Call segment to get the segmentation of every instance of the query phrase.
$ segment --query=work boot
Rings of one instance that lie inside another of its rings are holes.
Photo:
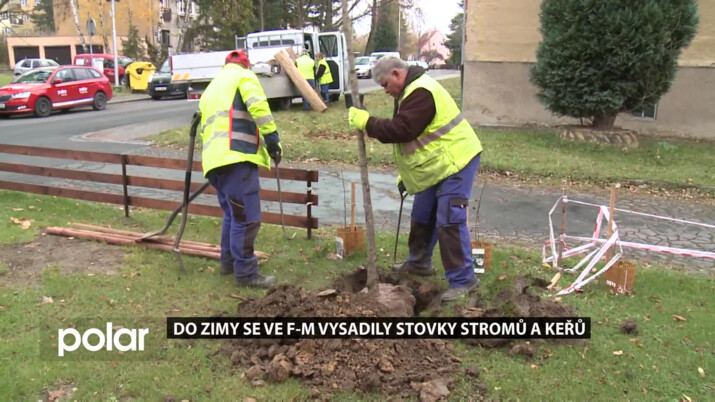
[[[393,269],[395,273],[402,274],[411,274],[421,276],[430,276],[435,274],[435,270],[431,263],[428,265],[423,265],[413,262],[409,261],[405,261],[404,263],[398,264],[393,265]]]
[[[405,261],[404,263],[393,265],[394,272],[402,274],[411,274],[421,276],[427,276],[434,275],[435,271],[431,261],[431,253],[432,239],[434,232],[434,226],[422,224],[412,220],[408,241],[409,253],[411,261]]]
[[[236,280],[235,283],[237,286],[241,286],[261,288],[268,288],[276,282],[276,278],[273,276],[265,276],[258,275],[257,277],[251,280],[245,281],[240,280]]]
[[[441,299],[442,302],[447,302],[455,300],[468,293],[478,286],[480,282],[476,275],[474,279],[471,283],[464,287],[456,287],[450,288],[442,294]]]
[[[233,274],[234,272],[233,263],[226,263],[222,262],[220,265],[220,275],[226,275]]]

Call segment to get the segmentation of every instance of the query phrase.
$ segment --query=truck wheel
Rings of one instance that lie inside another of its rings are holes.
[[[34,112],[35,116],[40,117],[46,117],[50,115],[52,107],[51,101],[46,97],[42,97],[37,99],[35,103]]]

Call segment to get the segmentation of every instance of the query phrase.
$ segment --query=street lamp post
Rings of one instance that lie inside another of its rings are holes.
[[[117,68],[118,63],[117,46],[116,30],[115,11],[115,1],[116,0],[111,0],[111,13],[112,21],[113,41],[114,71],[114,75],[115,87],[119,87],[118,66]]]

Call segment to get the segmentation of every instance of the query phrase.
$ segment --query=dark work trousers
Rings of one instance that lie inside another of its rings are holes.
[[[459,172],[445,179],[436,185],[416,194],[414,200],[411,216],[410,245],[410,252],[407,260],[422,265],[430,265],[434,248],[438,240],[446,278],[450,287],[467,287],[474,279],[474,272],[471,254],[471,243],[467,220],[468,203],[481,156],[477,155]]]
[[[329,90],[330,84],[321,84],[320,87],[321,93],[323,97],[323,99],[326,105],[328,105],[330,101],[329,94]]]
[[[254,243],[260,228],[261,213],[259,193],[260,189],[258,167],[254,163],[243,162],[219,167],[209,172],[208,179],[212,186],[216,188],[219,202],[224,214],[221,235],[221,263],[226,264],[233,264],[235,281],[249,281],[255,279],[258,275],[258,260],[254,253]]]
[[[309,110],[312,108],[311,107],[306,97],[304,96],[302,96],[302,100],[303,110]],[[310,87],[313,89],[315,88],[315,80],[313,79],[307,79],[307,81]]]

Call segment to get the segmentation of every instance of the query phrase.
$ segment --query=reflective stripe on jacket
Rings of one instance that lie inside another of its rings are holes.
[[[315,62],[309,55],[305,54],[296,59],[296,64],[298,69],[301,74],[306,80],[311,79],[315,80]]]
[[[405,89],[401,100],[406,98],[416,89],[423,88],[430,92],[434,99],[436,112],[434,118],[420,135],[413,142],[394,144],[394,154],[400,177],[407,191],[411,194],[415,194],[435,185],[450,176],[460,171],[478,154],[482,151],[482,145],[471,125],[464,119],[457,105],[447,91],[436,81],[424,73],[423,75],[411,82]]]
[[[318,63],[319,66],[323,65],[325,68],[325,70],[319,81],[319,84],[322,85],[329,84],[333,82],[333,80],[331,72],[329,65],[325,59],[321,59]]]
[[[214,168],[236,163],[247,162],[270,168],[270,159],[265,145],[269,143],[279,143],[279,136],[265,94],[255,74],[239,65],[230,62],[222,68],[203,93],[199,103],[199,108],[202,114],[200,133],[203,142],[202,165],[205,176]]]

